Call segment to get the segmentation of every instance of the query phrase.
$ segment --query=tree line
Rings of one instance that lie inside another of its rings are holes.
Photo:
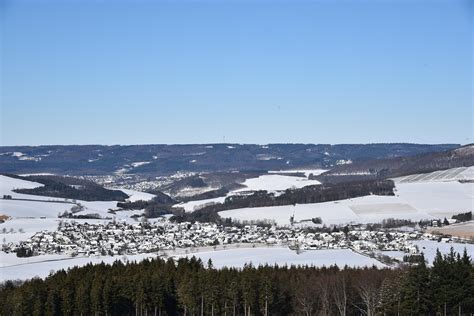
[[[464,222],[469,221],[473,219],[472,215],[472,211],[469,211],[469,212],[457,214],[458,215],[453,215],[452,218],[459,222]]]
[[[0,286],[0,315],[246,315],[449,315],[469,315],[474,312],[474,267],[465,250],[462,255],[451,250],[449,254],[443,256],[438,251],[432,267],[427,266],[422,255],[416,264],[397,269],[357,268],[339,268],[335,266],[319,268],[308,266],[258,266],[246,265],[243,269],[229,268],[215,269],[210,261],[206,264],[195,258],[182,258],[176,261],[159,259],[147,260],[125,264],[117,261],[111,265],[102,264],[71,268],[67,271],[62,270],[50,275],[44,280],[37,278],[23,283],[8,281]]]
[[[333,184],[312,185],[297,189],[287,189],[282,195],[276,195],[263,190],[255,192],[249,195],[232,195],[226,198],[224,203],[217,203],[209,205],[190,213],[180,212],[175,212],[175,216],[170,220],[185,221],[215,222],[225,224],[226,221],[220,218],[218,212],[232,209],[290,205],[314,203],[333,201],[352,198],[374,194],[375,195],[394,195],[394,183],[390,180],[368,180],[362,181]]]
[[[173,206],[177,201],[172,198],[168,195],[162,192],[156,191],[155,194],[157,195],[150,200],[143,200],[119,202],[117,203],[117,207],[127,210],[144,210],[144,214],[146,218],[154,218],[175,212],[181,209]]]

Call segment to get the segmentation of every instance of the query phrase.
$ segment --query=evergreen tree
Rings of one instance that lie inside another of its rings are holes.
[[[431,309],[431,304],[432,300],[430,288],[430,277],[423,253],[420,258],[420,262],[409,270],[402,288],[401,297],[402,303],[400,307],[402,312],[409,315],[418,315],[427,314]]]

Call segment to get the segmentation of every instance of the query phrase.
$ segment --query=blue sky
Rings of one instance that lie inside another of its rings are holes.
[[[1,5],[1,141],[2,145],[194,143],[225,142],[250,143],[296,142],[301,143],[364,143],[375,142],[464,143],[473,142],[472,39],[473,6],[471,1],[389,1],[297,1],[236,0],[224,1],[77,1],[20,1],[4,0]]]

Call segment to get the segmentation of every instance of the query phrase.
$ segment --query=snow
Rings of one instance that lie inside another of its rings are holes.
[[[0,199],[0,213],[8,216],[21,218],[30,217],[37,218],[42,217],[53,218],[57,218],[59,213],[64,213],[64,211],[68,211],[76,204],[72,203],[60,202],[36,201],[12,200],[8,200]],[[85,207],[84,211],[77,213],[83,215],[96,213],[104,217],[111,217],[113,214],[108,213],[109,209],[115,209],[117,205],[117,201],[82,201],[78,200],[75,202],[79,203]]]
[[[427,182],[442,181],[440,182],[463,180],[474,180],[474,166],[469,167],[465,167],[453,168],[445,170],[440,170],[429,173],[420,174],[416,174],[395,178],[394,181],[403,183],[418,182]]]
[[[56,174],[52,173],[40,172],[38,173],[31,173],[23,174],[19,174],[19,176],[25,176],[23,177],[32,176],[53,176]]]
[[[44,216],[49,217],[57,217],[59,213],[64,213],[62,212],[72,209],[70,208],[75,205],[71,203],[49,202],[47,201],[34,201],[12,200],[8,200],[0,199],[0,213],[12,217],[40,217]]]
[[[352,160],[348,160],[340,159],[342,160],[337,160],[336,163],[336,165],[339,165],[352,164]]]
[[[17,257],[15,253],[5,253],[0,250],[0,257],[1,259],[0,264],[0,268],[11,266],[27,264],[39,262],[70,258],[70,256],[63,254],[52,254],[36,256],[21,258]]]
[[[396,183],[397,195],[399,195],[400,199],[411,205],[418,210],[425,211],[434,216],[446,216],[451,217],[452,215],[473,210],[474,192],[474,183],[460,183],[455,180],[450,182],[431,182],[409,183]]]
[[[307,176],[312,173],[316,175],[326,171],[325,170],[317,169],[299,169],[297,170],[269,171],[270,175],[264,175],[254,178],[246,179],[242,184],[246,186],[245,188],[241,188],[230,192],[224,197],[220,197],[208,199],[192,201],[175,205],[184,208],[186,212],[191,212],[210,203],[223,203],[226,197],[238,194],[242,192],[250,191],[265,190],[272,192],[279,191],[283,191],[290,188],[299,188],[310,185],[316,185],[321,183],[316,180],[309,180],[303,177],[291,176],[276,174],[274,173],[303,173]],[[183,196],[191,195],[186,188],[179,194]],[[193,190],[191,193],[195,194],[198,193]],[[203,192],[211,190],[207,189]]]
[[[64,199],[51,197],[24,194],[13,192],[14,189],[31,189],[43,186],[43,184],[31,181],[23,180],[0,175],[0,197],[3,197],[3,195],[11,195],[15,199],[28,199],[33,200],[56,201],[64,201]],[[1,213],[1,207],[0,209],[0,215]]]
[[[126,194],[130,196],[129,197],[127,200],[134,202],[140,200],[148,201],[154,198],[156,196],[154,195],[149,193],[132,190],[126,189],[120,189],[122,188],[118,189]]]
[[[424,213],[416,212],[406,212],[405,205],[399,205],[399,199],[392,196],[377,196],[373,195],[350,199],[320,203],[279,206],[237,209],[219,212],[220,217],[231,217],[238,220],[258,220],[267,219],[274,220],[279,225],[290,225],[290,216],[295,215],[295,221],[299,221],[316,217],[321,217],[323,224],[329,224],[362,223],[380,221],[386,218],[410,218],[414,220],[432,217]],[[384,211],[379,213],[379,209]],[[383,210],[386,205],[387,209]]]
[[[39,183],[4,176],[0,176],[0,195],[11,195],[13,200],[4,199],[0,199],[0,214],[21,218],[29,217],[40,218],[38,217],[57,218],[59,213],[70,210],[75,204],[66,199],[50,197],[15,193],[12,190],[16,188],[35,188],[43,185]],[[88,201],[76,200],[76,202],[84,206],[85,210],[78,213],[83,215],[90,214],[98,214],[103,217],[112,217],[113,215],[107,212],[111,209],[117,209],[117,201]],[[149,200],[153,198],[153,194],[130,190],[123,189],[124,193],[129,194],[129,201],[144,200]],[[116,216],[121,217],[125,213],[121,213]]]
[[[3,222],[5,223],[0,223],[0,241],[3,243],[16,242],[28,239],[32,236],[37,232],[44,230],[53,231],[57,229],[59,219],[53,219],[49,218],[45,219],[21,218],[14,218]],[[3,233],[4,228],[7,233]],[[18,232],[22,229],[22,233]],[[13,232],[9,231],[13,230]]]
[[[380,254],[388,256],[392,258],[398,259],[398,260],[402,261],[404,256],[406,255],[406,253],[402,251],[379,251]]]
[[[146,161],[143,161],[139,162],[135,162],[131,163],[131,166],[135,168],[141,166],[148,164],[150,164],[150,162]]]
[[[178,204],[175,206],[179,207],[183,207],[186,212],[191,212],[207,204],[216,203],[222,203],[224,202],[226,197],[224,196],[225,197],[220,197],[207,199],[201,200],[190,201],[183,203]]]
[[[265,161],[274,160],[279,160],[283,159],[283,158],[276,156],[269,155],[263,154],[258,154],[257,156],[257,160]]]
[[[12,195],[16,194],[11,190],[16,189],[31,189],[43,186],[44,185],[36,182],[34,182],[28,181],[5,176],[4,175],[0,175],[0,194],[5,195],[3,194],[8,194]]]
[[[36,277],[45,278],[52,272],[77,266],[83,266],[90,263],[95,264],[103,263],[111,264],[117,260],[126,261],[140,261],[146,258],[155,258],[156,254],[141,254],[137,255],[119,256],[113,257],[109,256],[87,257],[68,257],[49,255],[39,256],[33,259],[31,258],[17,258],[25,260],[22,262],[18,262],[14,265],[8,265],[12,261],[8,256],[6,266],[0,266],[0,282],[8,280],[24,280]],[[0,257],[2,258],[7,254],[3,253],[0,253]],[[42,260],[39,262],[36,260]]]
[[[428,219],[450,217],[461,212],[471,211],[473,207],[474,183],[461,183],[454,181],[448,182],[400,183],[396,183],[396,196],[378,196],[374,195],[330,202],[307,204],[299,204],[295,206],[281,206],[237,209],[220,212],[220,216],[241,220],[259,220],[268,219],[275,220],[278,225],[290,225],[289,219],[294,213],[296,221],[317,217],[321,217],[324,224],[341,224],[353,222],[367,223],[374,222],[379,222],[387,218],[409,219],[416,221],[423,219]]]
[[[313,174],[315,176],[319,175],[327,171],[328,170],[320,169],[292,169],[290,170],[271,171],[268,171],[269,174],[276,173],[282,174],[287,173],[304,173],[307,178],[310,174]]]
[[[40,157],[36,157],[20,156],[22,157],[18,157],[18,160],[25,161],[33,161],[38,162],[36,161],[41,161],[42,158]]]
[[[278,191],[285,190],[291,188],[301,188],[305,186],[312,185],[316,185],[321,183],[316,180],[308,180],[307,178],[291,176],[279,175],[262,175],[257,178],[253,178],[245,180],[242,184],[246,186],[246,188],[239,189],[234,192],[263,190],[272,191]]]
[[[81,212],[80,212],[76,214],[92,214],[96,213],[102,216],[103,217],[110,217],[113,215],[107,212],[111,209],[116,209],[117,207],[117,201],[80,201],[78,200],[77,202],[84,206],[85,210]]]
[[[269,265],[312,265],[317,267],[328,266],[336,264],[340,267],[347,265],[353,267],[361,267],[374,265],[381,268],[386,266],[376,260],[359,254],[347,249],[325,250],[313,250],[303,251],[299,254],[287,248],[241,248],[193,253],[176,257],[190,257],[194,256],[201,259],[205,265],[210,258],[215,268],[230,267],[242,268],[246,264],[252,263],[255,266],[268,264]]]
[[[225,197],[220,197],[208,199],[192,201],[175,205],[184,208],[186,212],[191,212],[209,203],[223,203],[227,196],[238,194],[241,192],[262,190],[273,191],[282,191],[291,188],[299,188],[310,185],[320,184],[320,182],[316,180],[309,180],[303,177],[288,176],[284,175],[271,174],[269,175],[263,175],[257,178],[248,179],[242,183],[246,187],[229,192]],[[295,170],[291,171],[282,171],[285,172],[291,173],[298,172],[311,173],[324,172],[324,170]],[[187,192],[184,190],[179,194],[182,195]],[[280,171],[274,171],[275,173]],[[209,191],[210,189],[205,190]]]
[[[206,192],[213,191],[218,189],[220,188],[209,186],[205,187],[185,187],[181,189],[177,195],[177,196],[186,197],[190,197],[195,195],[202,194]],[[165,190],[166,193],[171,194],[170,192],[166,192]]]

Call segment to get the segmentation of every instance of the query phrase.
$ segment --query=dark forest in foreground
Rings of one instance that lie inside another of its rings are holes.
[[[10,281],[2,284],[0,291],[1,315],[379,315],[445,315],[471,315],[474,311],[474,268],[466,251],[462,255],[452,252],[444,257],[438,252],[433,267],[427,267],[422,256],[418,258],[418,263],[412,266],[398,269],[383,269],[369,268],[359,269],[331,267],[327,268],[302,267],[248,266],[242,269],[214,269],[211,262],[205,264],[195,259],[180,259],[177,263],[172,260],[146,260],[140,263],[124,264],[118,261],[112,265],[98,264],[57,272],[44,280],[36,279],[18,284]]]

